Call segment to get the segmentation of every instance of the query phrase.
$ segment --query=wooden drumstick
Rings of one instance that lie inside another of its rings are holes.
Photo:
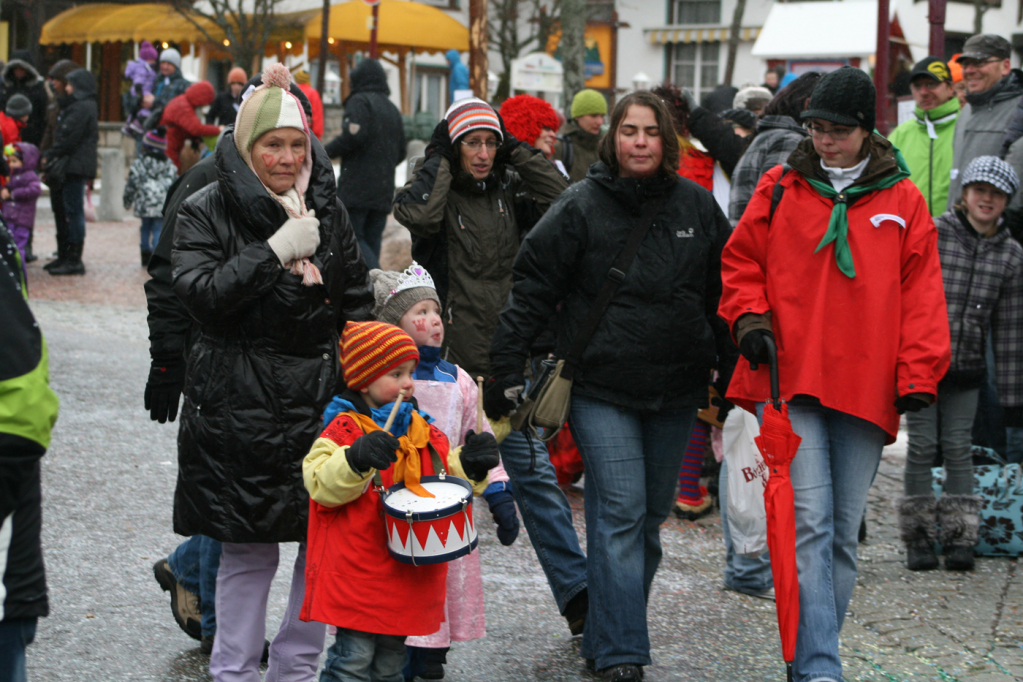
[[[478,389],[477,404],[477,414],[476,433],[478,434],[483,432],[483,419],[484,415],[483,402],[483,386],[484,378],[478,375],[477,380]]]
[[[401,404],[405,396],[405,392],[403,388],[399,393],[395,401],[391,411],[385,424],[383,430],[389,432],[396,417]]]

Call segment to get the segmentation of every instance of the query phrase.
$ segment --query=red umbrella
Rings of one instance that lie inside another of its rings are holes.
[[[760,434],[755,440],[771,472],[764,492],[767,521],[768,543],[775,589],[777,610],[783,657],[786,662],[789,682],[793,679],[792,662],[794,658],[799,619],[799,588],[795,546],[794,496],[790,476],[790,465],[802,440],[793,430],[785,402],[780,400],[776,349],[772,339],[766,339],[770,356],[771,400],[764,408]]]

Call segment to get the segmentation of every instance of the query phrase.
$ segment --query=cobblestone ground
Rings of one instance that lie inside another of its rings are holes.
[[[45,259],[29,267],[31,302],[49,342],[52,384],[62,398],[62,410],[44,466],[45,537],[52,607],[30,652],[30,680],[208,680],[207,660],[170,619],[167,598],[152,579],[151,564],[181,541],[171,532],[170,513],[175,476],[175,425],[158,425],[142,410],[142,391],[149,365],[142,269],[138,263],[138,220],[90,225],[85,253],[86,277],[51,278],[40,269]],[[1023,585],[1012,559],[980,559],[972,574],[909,573],[896,534],[892,502],[900,493],[906,442],[902,439],[885,450],[879,473],[869,496],[868,540],[860,546],[860,576],[841,639],[846,681],[925,680],[984,682],[1023,680]],[[719,517],[714,515],[692,523],[670,518],[661,529],[664,557],[649,603],[654,665],[648,668],[646,680],[697,682],[784,679],[773,604],[720,590],[723,550]],[[477,506],[487,604],[487,638],[456,645],[449,654],[446,679],[454,682],[520,680],[592,680],[578,656],[579,639],[568,636],[524,532],[510,549],[499,546],[484,504]],[[271,595],[267,629],[272,633],[282,614],[289,571],[282,571]],[[53,250],[53,223],[41,223],[35,243],[38,254]],[[581,490],[568,491],[584,546]],[[282,566],[291,565],[294,547],[282,551]]]

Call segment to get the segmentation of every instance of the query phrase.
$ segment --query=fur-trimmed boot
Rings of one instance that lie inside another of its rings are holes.
[[[907,554],[907,569],[914,571],[932,570],[938,567],[938,561],[935,551],[936,534],[935,519],[936,501],[932,494],[905,497],[898,500],[897,507],[900,538],[906,546]]]
[[[978,541],[980,518],[979,513],[983,506],[983,498],[978,496],[945,494],[937,502],[937,520],[940,527],[938,538],[944,549],[946,570],[968,571],[974,569],[974,557],[973,550]]]

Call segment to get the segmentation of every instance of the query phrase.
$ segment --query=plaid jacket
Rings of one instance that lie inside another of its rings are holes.
[[[986,340],[988,333],[993,334],[996,371],[1000,402],[1006,406],[1023,406],[1023,249],[1004,226],[992,237],[983,240],[960,213],[949,211],[934,219],[938,234],[938,245],[950,325],[952,356],[948,377],[984,374]]]
[[[786,162],[790,154],[808,133],[793,119],[787,116],[765,116],[757,122],[757,134],[735,167],[731,177],[731,190],[729,204],[729,219],[733,227],[738,223],[750,200],[762,175],[775,166]]]

